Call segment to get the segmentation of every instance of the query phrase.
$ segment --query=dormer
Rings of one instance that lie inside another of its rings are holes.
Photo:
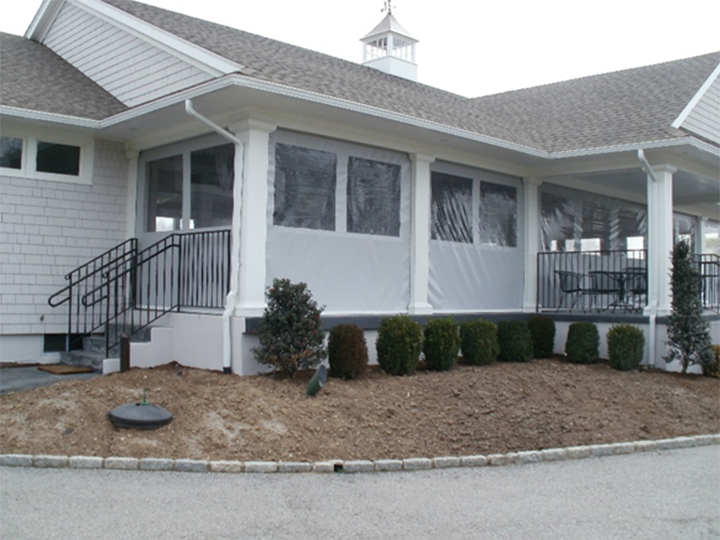
[[[417,70],[415,45],[418,41],[409,34],[398,22],[392,14],[392,9],[388,8],[387,15],[378,25],[361,40],[363,44],[363,65],[375,68],[386,73],[408,79],[417,82]]]

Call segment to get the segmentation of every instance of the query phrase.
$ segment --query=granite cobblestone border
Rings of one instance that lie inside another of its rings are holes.
[[[215,461],[191,459],[145,458],[48,455],[0,454],[0,466],[13,467],[165,471],[200,473],[223,473],[227,474],[248,473],[268,474],[273,473],[358,473],[408,471],[470,467],[493,467],[591,458],[638,453],[663,451],[720,444],[720,433],[655,440],[649,440],[514,452],[498,454],[462,456],[418,457],[399,459],[359,460],[330,460],[314,462],[262,461],[242,461],[226,460]]]

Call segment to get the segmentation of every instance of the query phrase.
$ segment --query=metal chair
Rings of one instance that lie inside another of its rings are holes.
[[[613,313],[619,307],[627,307],[625,300],[625,292],[624,273],[615,271],[598,270],[600,271],[590,271],[591,285],[590,293],[591,295],[591,309],[595,306],[598,312],[612,308]],[[608,305],[601,308],[597,306],[599,297],[608,295],[612,296],[612,300]]]
[[[571,312],[581,297],[589,291],[585,286],[585,274],[570,271],[560,270],[556,270],[555,272],[559,280],[560,288],[562,294],[559,305],[556,311],[560,311],[567,297],[572,297],[572,302],[569,309]]]
[[[648,282],[647,269],[640,267],[628,267],[625,271],[625,290],[626,296],[630,298],[630,304],[632,307],[633,311],[641,311],[647,302]]]

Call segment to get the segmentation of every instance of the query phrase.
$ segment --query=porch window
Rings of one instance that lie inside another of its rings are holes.
[[[234,161],[234,144],[229,144],[195,151],[191,153],[191,193],[190,228],[227,227],[231,226],[233,209]]]
[[[231,144],[209,146],[206,138],[152,154],[145,162],[145,183],[146,231],[151,232],[158,232],[201,229],[219,227],[229,227],[232,221],[234,174],[234,156],[235,146]],[[151,159],[159,154],[158,159]]]
[[[335,231],[335,198],[337,157],[335,153],[285,144],[277,143],[275,149],[275,167],[274,224],[278,226],[324,230]]]
[[[473,243],[472,220],[472,179],[432,171],[431,180],[431,235],[432,239],[456,242]]]
[[[674,244],[684,241],[688,243],[694,251],[695,239],[697,232],[697,220],[695,217],[683,214],[673,213],[673,228]]]
[[[348,164],[347,199],[347,232],[400,237],[400,183],[401,169],[400,165],[387,163],[355,157],[349,157]]]
[[[642,250],[646,248],[647,226],[647,211],[646,206],[609,197],[557,186],[548,185],[544,187],[541,196],[541,232],[544,251],[568,251]]]
[[[486,182],[480,182],[480,205],[479,238],[481,243],[498,246],[517,247],[517,191],[516,187]]]
[[[22,168],[23,139],[14,137],[0,136],[0,167],[19,170]]]
[[[147,168],[147,184],[148,188],[147,209],[147,231],[170,231],[182,229],[183,197],[183,155],[177,155],[149,162]]]
[[[67,175],[74,176],[78,176],[80,171],[80,146],[60,144],[49,142],[38,141],[37,145],[36,162],[36,170],[40,172]]]

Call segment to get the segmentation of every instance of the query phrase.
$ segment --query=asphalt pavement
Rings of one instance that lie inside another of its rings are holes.
[[[720,539],[720,445],[666,451],[500,467],[463,468],[410,472],[351,474],[235,474],[20,468],[0,468],[0,537],[4,539],[182,539],[364,539],[554,539]]]
[[[37,366],[19,367],[12,367],[0,368],[0,395],[15,392],[19,392],[53,384],[57,382],[78,379],[86,379],[101,375],[98,373],[89,373],[77,374],[57,375],[40,370]]]

